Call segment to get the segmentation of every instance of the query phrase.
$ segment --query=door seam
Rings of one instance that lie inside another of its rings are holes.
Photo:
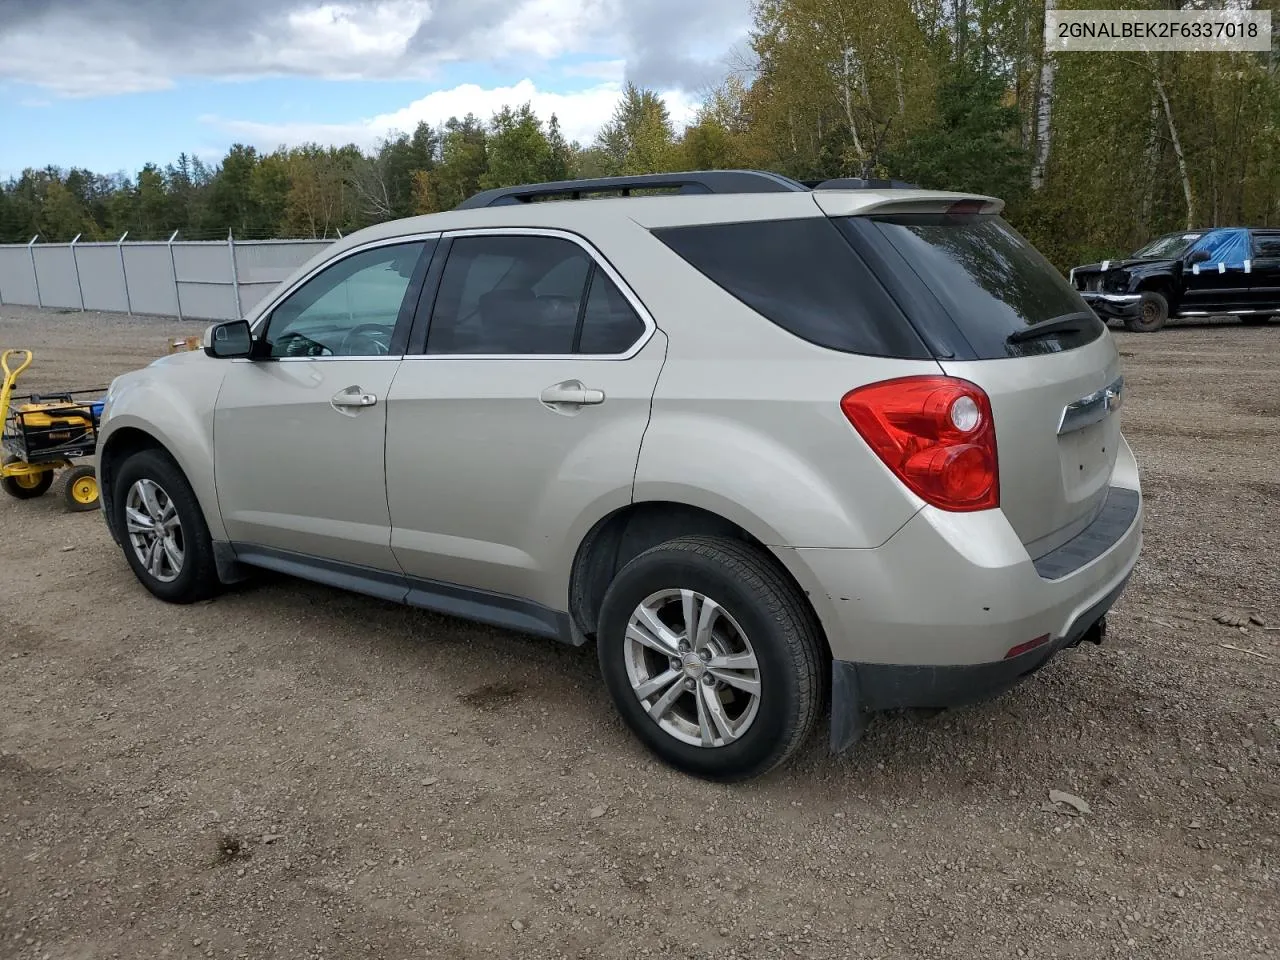
[[[645,439],[653,421],[654,409],[657,388],[660,383],[667,362],[669,358],[670,338],[655,324],[655,333],[661,333],[664,339],[664,355],[652,387],[650,396],[648,416],[636,450],[629,501],[633,505],[636,501],[636,486],[639,465]]]
[[[383,475],[383,492],[388,514],[387,546],[393,560],[403,576],[407,575],[392,543],[395,524],[390,502],[388,464],[391,411],[391,398],[396,382],[404,364],[403,354],[398,361],[396,369],[387,386],[385,404],[382,471]]]

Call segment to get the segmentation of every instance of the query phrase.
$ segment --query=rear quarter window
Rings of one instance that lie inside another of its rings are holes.
[[[929,359],[931,354],[893,298],[828,218],[816,217],[800,219],[742,222],[655,229],[654,235],[692,266],[730,294],[778,326],[811,343],[841,352],[908,359]]]
[[[1001,217],[987,214],[926,213],[838,218],[838,227],[857,249],[866,248],[883,271],[892,274],[896,290],[908,290],[917,306],[911,319],[946,344],[947,351],[958,358],[990,359],[1071,349],[1095,340],[1106,328],[1061,273]],[[1080,329],[1021,343],[1010,342],[1010,335],[1045,322],[1074,315],[1081,318]]]

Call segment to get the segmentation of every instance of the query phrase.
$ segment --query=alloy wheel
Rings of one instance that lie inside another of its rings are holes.
[[[666,589],[650,595],[635,608],[628,623],[624,645],[625,668],[633,691],[652,720],[667,734],[685,743],[708,748],[725,746],[743,737],[756,718],[760,702],[761,681],[758,660],[747,635],[734,618],[715,600],[690,589]]]
[[[182,528],[175,503],[165,490],[153,480],[143,478],[134,482],[127,493],[125,505],[126,526],[130,542],[137,558],[147,572],[158,581],[168,583],[176,580],[182,570],[184,559],[184,540]]]

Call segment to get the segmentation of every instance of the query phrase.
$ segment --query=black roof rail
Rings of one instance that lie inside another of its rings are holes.
[[[715,170],[624,176],[562,181],[498,188],[481,192],[463,201],[455,209],[471,209],[533,202],[537,199],[552,198],[580,199],[583,194],[618,193],[628,197],[633,190],[673,188],[684,194],[731,194],[785,192],[799,192],[808,189],[804,184],[779,174],[754,170]]]

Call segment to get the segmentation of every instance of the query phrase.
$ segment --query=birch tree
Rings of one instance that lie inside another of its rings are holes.
[[[1031,175],[1031,185],[1034,190],[1040,190],[1044,186],[1046,168],[1050,157],[1052,125],[1052,113],[1054,94],[1055,64],[1053,56],[1045,43],[1043,52],[1037,91],[1035,121],[1035,152]],[[1056,0],[1044,0],[1044,10],[1047,21],[1049,13],[1056,9]]]

